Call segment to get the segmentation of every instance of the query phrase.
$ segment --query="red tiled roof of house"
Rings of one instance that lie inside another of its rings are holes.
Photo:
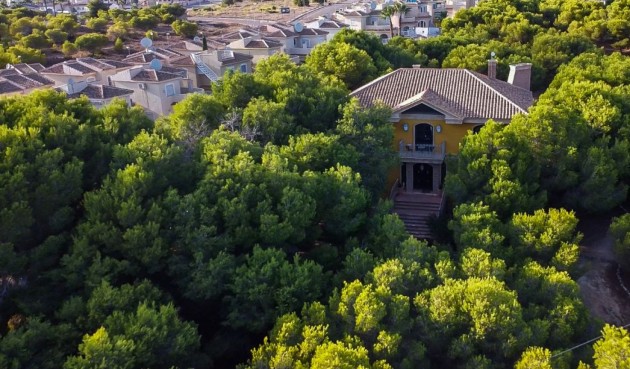
[[[508,120],[518,113],[525,113],[533,101],[532,92],[503,81],[492,79],[484,75],[463,69],[407,68],[401,68],[363,86],[352,92],[351,96],[358,98],[363,106],[369,106],[379,100],[395,110],[402,111],[424,101],[461,119],[487,119]]]

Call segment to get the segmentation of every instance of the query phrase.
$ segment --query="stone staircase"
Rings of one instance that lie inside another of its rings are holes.
[[[433,239],[429,226],[428,219],[432,216],[439,216],[442,203],[442,193],[432,194],[409,192],[400,192],[395,195],[393,212],[399,215],[409,233],[417,239]]]

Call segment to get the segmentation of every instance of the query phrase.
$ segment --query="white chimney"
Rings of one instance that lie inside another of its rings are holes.
[[[508,83],[521,88],[528,90],[530,90],[531,82],[531,73],[532,63],[518,63],[520,64],[510,65],[510,70],[508,78]]]
[[[494,59],[490,59],[489,61],[488,59],[488,72],[487,74],[489,78],[496,79],[497,63],[498,62]]]

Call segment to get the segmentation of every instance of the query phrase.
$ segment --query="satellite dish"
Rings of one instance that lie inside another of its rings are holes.
[[[151,69],[153,69],[156,71],[158,71],[162,69],[162,64],[160,60],[158,59],[153,59],[150,63],[149,65]]]
[[[375,10],[377,6],[377,3],[373,1],[370,4],[370,8],[373,10]]]
[[[152,46],[153,42],[150,38],[145,38],[147,37],[143,38],[142,38],[140,42],[141,46],[145,48],[146,49],[150,48]]]
[[[197,43],[202,41],[203,40],[199,37],[197,36],[196,35],[193,39],[194,42],[198,42]]]
[[[491,52],[491,59],[494,59],[496,55],[496,53],[495,52]]]
[[[304,25],[300,22],[298,22],[294,24],[294,28],[295,32],[299,33],[303,31],[304,27]]]

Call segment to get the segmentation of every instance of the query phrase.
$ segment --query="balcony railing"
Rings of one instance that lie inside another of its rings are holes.
[[[443,161],[445,156],[445,148],[446,142],[444,141],[438,145],[416,144],[407,144],[402,139],[399,143],[399,151],[401,159],[423,159],[428,160]]]

